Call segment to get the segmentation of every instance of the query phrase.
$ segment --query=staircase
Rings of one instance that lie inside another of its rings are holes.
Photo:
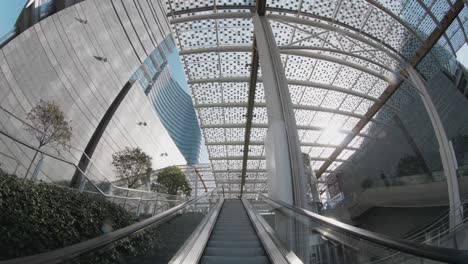
[[[225,200],[212,233],[209,239],[201,260],[201,264],[213,264],[218,263],[231,264],[261,264],[270,263],[251,223],[243,204],[240,200]]]

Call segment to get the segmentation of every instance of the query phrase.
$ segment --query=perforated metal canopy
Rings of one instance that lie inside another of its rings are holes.
[[[420,73],[427,78],[442,67],[450,67],[455,53],[466,41],[466,34],[463,25],[467,23],[468,13],[461,1],[431,0],[335,0],[331,1],[315,0],[268,0],[266,11],[275,39],[280,51],[293,105],[302,152],[310,154],[313,169],[322,177],[336,171],[370,140],[378,140],[379,133],[398,110],[400,105],[411,101],[413,90],[407,89],[408,83],[400,81],[400,70],[408,65],[416,66]],[[255,1],[237,0],[168,0],[167,9],[183,64],[207,147],[217,186],[223,186],[226,192],[235,194],[239,192],[248,99],[253,39],[252,12],[255,12]],[[256,90],[244,194],[267,190],[264,141],[268,123],[262,78],[260,69]],[[423,59],[420,54],[436,36],[437,44]],[[458,16],[446,26],[446,15],[456,11]],[[400,90],[388,101],[388,97],[398,86]]]

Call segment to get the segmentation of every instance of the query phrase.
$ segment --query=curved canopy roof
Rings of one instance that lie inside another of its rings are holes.
[[[302,152],[310,154],[313,167],[320,176],[334,172],[364,146],[367,140],[378,140],[379,131],[385,128],[401,104],[406,103],[415,94],[402,74],[402,70],[410,65],[416,68],[426,79],[442,67],[450,68],[455,53],[466,41],[466,34],[463,25],[467,25],[468,12],[462,1],[430,0],[266,0],[266,11],[281,57],[294,110]],[[169,0],[167,9],[193,98],[218,187],[223,186],[226,192],[239,193],[245,138],[249,87],[253,46],[253,32],[252,15],[256,10],[257,2],[249,0]],[[261,70],[258,75],[253,113],[246,173],[245,192],[266,191],[265,157],[264,142],[268,124]]]

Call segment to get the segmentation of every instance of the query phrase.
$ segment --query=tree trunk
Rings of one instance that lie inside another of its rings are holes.
[[[24,180],[26,180],[28,176],[30,170],[39,152],[40,151],[36,151],[31,162],[28,167],[24,177]]]

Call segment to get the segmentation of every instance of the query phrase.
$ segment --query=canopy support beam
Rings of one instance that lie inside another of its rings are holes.
[[[289,92],[288,85],[278,48],[268,18],[260,15],[254,14],[253,19],[254,30],[256,39],[265,90],[265,98],[269,123],[267,135],[265,142],[266,154],[266,162],[268,174],[268,178],[269,194],[279,200],[296,206],[302,208],[306,207],[304,168],[292,103]]]

